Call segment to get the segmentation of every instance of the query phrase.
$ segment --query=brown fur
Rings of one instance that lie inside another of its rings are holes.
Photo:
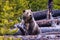
[[[25,26],[26,33],[24,34],[29,35],[35,35],[40,33],[40,29],[36,22],[35,21],[33,15],[32,17],[32,13],[31,10],[25,10],[23,16],[23,21],[25,22],[23,22]]]

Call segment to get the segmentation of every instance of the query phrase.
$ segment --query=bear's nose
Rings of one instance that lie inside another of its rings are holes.
[[[31,16],[31,15],[30,14],[30,16]]]

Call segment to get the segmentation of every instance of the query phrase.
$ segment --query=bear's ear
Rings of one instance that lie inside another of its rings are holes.
[[[32,9],[31,10],[32,12]]]
[[[26,10],[23,10],[23,14],[25,11]]]

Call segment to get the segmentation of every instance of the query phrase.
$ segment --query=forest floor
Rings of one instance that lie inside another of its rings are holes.
[[[42,35],[44,36],[40,35],[28,35],[24,36],[18,35],[15,36],[11,35],[0,36],[0,40],[1,40],[5,39],[3,40],[60,40],[60,34],[58,35],[53,35],[49,34],[51,35]],[[3,38],[3,39],[2,39],[2,38]]]

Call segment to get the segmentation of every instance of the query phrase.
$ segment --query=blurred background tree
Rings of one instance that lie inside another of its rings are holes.
[[[23,11],[23,10],[28,9],[32,9],[34,11],[38,11],[47,9],[47,6],[48,0],[0,0],[0,32],[1,36],[3,34],[12,34],[18,31],[17,30],[17,29],[11,31],[11,30],[9,29],[14,27],[14,24],[19,23],[21,19],[20,19],[22,15]],[[60,9],[60,2],[59,4],[60,0],[56,1],[58,0],[53,0],[53,6],[54,4],[53,9]]]
[[[56,1],[58,0],[53,0],[53,9],[57,9],[58,10],[59,9],[60,11],[60,2],[59,4],[60,0]]]
[[[28,0],[29,2],[29,7],[34,11],[42,10],[47,9],[47,5],[48,1],[46,0]]]

